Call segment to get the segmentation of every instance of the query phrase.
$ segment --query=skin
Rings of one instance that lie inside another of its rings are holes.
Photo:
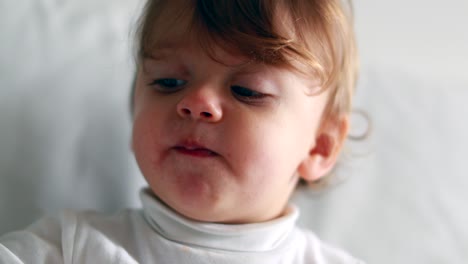
[[[143,58],[137,76],[134,100],[134,117],[132,145],[138,165],[154,194],[170,207],[186,217],[200,221],[224,223],[251,223],[267,221],[281,216],[300,176],[307,180],[315,180],[326,174],[336,162],[336,154],[346,133],[347,121],[334,125],[323,126],[322,117],[328,96],[326,92],[311,96],[310,92],[314,87],[314,80],[308,79],[292,70],[254,63],[245,63],[247,59],[227,53],[219,48],[215,49],[217,57],[222,59],[222,63],[214,61],[198,46],[196,41],[189,40],[182,43],[169,43]]]

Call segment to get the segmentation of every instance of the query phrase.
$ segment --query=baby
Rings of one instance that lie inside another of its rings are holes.
[[[132,147],[138,164],[150,187],[140,192],[143,206],[142,210],[126,210],[112,216],[91,212],[65,212],[57,217],[45,218],[22,231],[10,233],[0,239],[0,263],[268,263],[362,263],[342,251],[323,243],[312,233],[295,226],[299,210],[287,202],[300,182],[316,183],[329,173],[335,165],[348,131],[351,102],[357,70],[355,45],[349,7],[336,0],[149,0],[140,21],[138,36],[137,73],[132,99],[133,127]]]

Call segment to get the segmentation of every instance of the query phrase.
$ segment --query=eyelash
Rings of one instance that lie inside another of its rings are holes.
[[[231,86],[231,91],[235,97],[239,99],[248,103],[252,103],[260,100],[266,97],[268,95],[261,93],[257,92],[248,88],[243,87],[239,86]]]
[[[186,83],[186,81],[178,79],[172,78],[162,78],[160,79],[156,79],[147,85],[151,86],[159,92],[168,94],[176,92],[183,88]],[[248,103],[258,103],[268,95],[255,91],[251,89],[236,85],[230,87],[232,95],[241,101]]]
[[[186,81],[178,79],[172,78],[163,78],[159,79],[155,79],[150,83],[148,85],[153,87],[154,88],[158,91],[164,93],[171,93],[176,92],[181,89],[186,83]]]

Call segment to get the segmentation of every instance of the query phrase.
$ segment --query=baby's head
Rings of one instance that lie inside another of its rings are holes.
[[[247,223],[265,221],[280,216],[299,180],[314,182],[328,174],[335,164],[348,131],[348,119],[357,70],[357,63],[353,31],[348,8],[337,0],[149,0],[140,22],[137,63],[138,69],[133,98],[133,147],[138,165],[154,193],[166,204],[187,217],[202,221],[229,223]]]

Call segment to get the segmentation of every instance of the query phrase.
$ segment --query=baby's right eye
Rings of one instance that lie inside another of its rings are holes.
[[[186,83],[186,81],[180,79],[168,78],[163,78],[159,79],[156,79],[147,85],[151,86],[156,90],[160,92],[166,93],[170,93],[175,92],[181,89]]]

